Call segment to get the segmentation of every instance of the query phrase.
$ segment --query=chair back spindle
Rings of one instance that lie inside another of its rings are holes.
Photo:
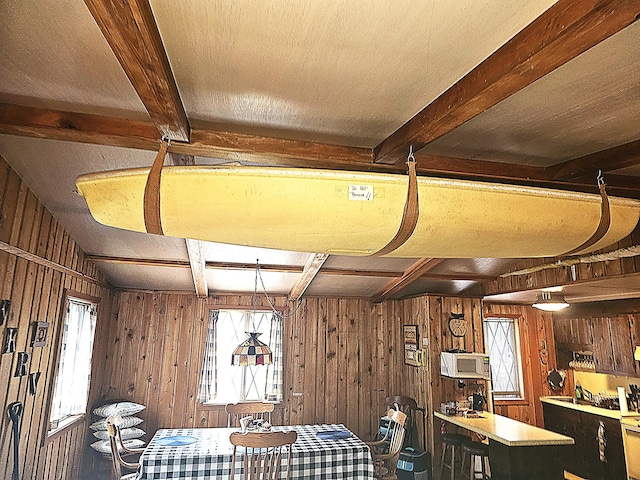
[[[231,468],[231,480],[235,480],[235,473],[238,457],[242,455],[242,470],[243,474],[240,478],[244,480],[275,480],[279,478],[283,456],[286,455],[287,465],[286,479],[290,478],[291,458],[291,445],[297,440],[297,431],[287,432],[253,432],[245,433],[233,432],[230,436],[230,441],[234,445]],[[237,447],[243,447],[243,451],[239,452]]]
[[[136,477],[136,472],[122,476],[122,467],[133,470],[137,469],[139,465],[137,462],[128,462],[122,458],[121,451],[129,453],[142,453],[145,449],[130,449],[125,447],[121,436],[120,427],[122,420],[121,415],[111,416],[106,418],[107,433],[108,433],[111,450],[112,463],[114,475],[116,480],[132,480]]]
[[[271,423],[271,414],[274,410],[274,403],[258,402],[248,402],[246,403],[227,404],[225,408],[228,415],[228,422],[227,427],[236,427],[240,426],[240,419],[250,415],[254,419],[260,418],[264,421]]]
[[[376,478],[391,478],[389,475],[393,476],[395,472],[399,455],[402,448],[406,431],[405,427],[407,416],[404,412],[391,409],[388,414],[390,420],[387,432],[384,439],[378,442],[368,443],[372,449],[372,459],[373,459]]]

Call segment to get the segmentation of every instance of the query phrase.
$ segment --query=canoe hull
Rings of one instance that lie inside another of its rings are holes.
[[[160,210],[164,235],[225,243],[294,251],[363,256],[376,252],[392,239],[399,227],[407,193],[407,177],[403,175],[302,169],[238,167],[190,167],[165,167],[162,172]],[[579,246],[593,234],[599,222],[601,199],[596,195],[491,183],[418,177],[420,214],[415,231],[405,244],[387,256],[415,258],[427,257],[448,258],[521,258],[559,256]],[[133,169],[85,175],[78,178],[77,187],[95,219],[105,225],[146,233],[142,198],[149,169]],[[588,250],[594,251],[612,244],[627,236],[635,227],[640,216],[640,201],[610,197],[611,227],[605,236]]]

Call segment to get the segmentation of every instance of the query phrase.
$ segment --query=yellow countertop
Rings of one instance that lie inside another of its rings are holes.
[[[468,430],[485,436],[493,440],[511,447],[534,446],[569,445],[575,444],[573,438],[530,425],[510,418],[487,412],[482,412],[481,417],[471,418],[460,416],[450,416],[437,412],[433,412],[436,417]]]
[[[633,411],[623,416],[619,410],[613,410],[589,405],[575,404],[568,401],[567,400],[573,397],[553,396],[549,396],[547,397],[539,397],[542,402],[559,406],[592,414],[602,416],[619,420],[623,418],[631,417],[631,418],[640,416],[640,413]]]
[[[635,431],[640,432],[640,418],[636,417],[637,418],[634,418],[625,417],[621,419],[621,424],[624,428],[628,428],[631,430]]]

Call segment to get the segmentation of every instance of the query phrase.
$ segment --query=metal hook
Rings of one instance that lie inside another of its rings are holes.
[[[163,135],[161,138],[161,142],[165,141],[167,142],[167,146],[169,146],[171,142],[171,140],[168,135]]]
[[[407,160],[407,164],[409,164],[409,162],[415,162],[416,160],[413,151],[413,147],[411,144]]]
[[[603,179],[602,171],[600,170],[598,170],[597,181],[597,185],[600,186],[605,184],[604,177]]]

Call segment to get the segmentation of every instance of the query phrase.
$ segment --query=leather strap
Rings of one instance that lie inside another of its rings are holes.
[[[148,176],[144,192],[143,207],[144,220],[147,233],[163,235],[160,207],[160,192],[161,174],[168,145],[168,141],[163,139],[159,150]]]
[[[604,183],[600,183],[599,187],[601,198],[601,212],[599,224],[592,236],[579,246],[564,254],[563,256],[576,254],[592,246],[604,237],[608,231],[611,223],[609,202]]]
[[[386,245],[376,252],[369,256],[380,256],[388,254],[395,250],[405,243],[412,235],[416,227],[419,216],[419,209],[418,192],[416,168],[416,161],[409,161],[409,177],[408,190],[401,223],[397,232],[393,239]]]

